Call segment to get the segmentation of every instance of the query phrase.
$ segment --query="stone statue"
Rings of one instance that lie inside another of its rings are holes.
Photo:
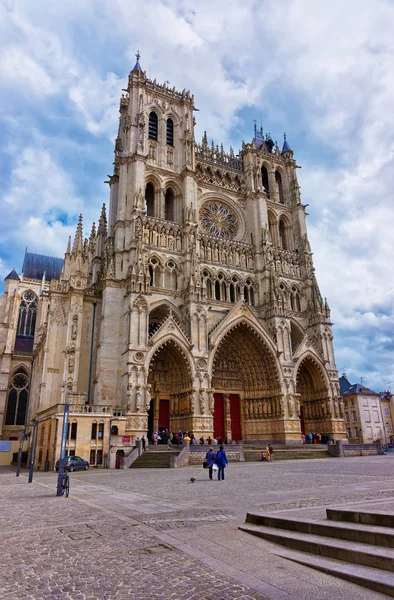
[[[203,415],[205,412],[205,391],[204,389],[200,389],[199,393],[200,411]]]
[[[71,338],[74,342],[75,341],[77,337],[78,327],[78,316],[74,314],[73,318],[71,330]]]

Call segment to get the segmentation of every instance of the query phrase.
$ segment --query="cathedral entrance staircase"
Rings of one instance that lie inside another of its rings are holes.
[[[171,458],[178,456],[180,452],[175,446],[169,452],[166,445],[161,446],[149,446],[146,452],[145,452],[130,465],[130,468],[170,468],[171,464]]]
[[[240,530],[265,539],[285,547],[287,549],[273,551],[278,555],[298,563],[394,597],[394,515],[375,512],[360,512],[355,510],[327,509],[327,520],[304,520],[288,519],[281,516],[248,513],[245,524],[239,527]]]
[[[304,459],[325,458],[332,458],[332,456],[327,449],[327,445],[323,444],[305,444],[301,446],[291,447],[277,444],[279,445],[273,445],[273,461],[284,460]],[[246,462],[261,461],[262,451],[266,449],[267,444],[255,445],[244,444],[244,458]]]

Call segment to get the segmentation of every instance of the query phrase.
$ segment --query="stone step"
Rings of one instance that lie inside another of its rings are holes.
[[[263,526],[248,524],[239,527],[240,530],[258,536],[286,547],[304,552],[308,552],[329,558],[334,558],[342,561],[389,571],[394,571],[394,549],[386,548],[339,539],[316,535],[296,532]]]
[[[273,458],[273,462],[280,460],[286,460],[322,458],[332,458],[332,455],[327,451],[326,447],[320,448],[313,447],[315,448],[283,449],[274,449]],[[244,449],[244,458],[246,462],[261,461],[261,454],[264,448],[258,449],[248,449]]]
[[[276,552],[277,555],[297,563],[345,580],[394,598],[394,573],[370,567],[353,564],[345,563],[339,560],[326,558],[289,550]]]
[[[337,509],[326,509],[327,519],[334,521],[342,521],[384,527],[394,527],[394,514],[389,514],[377,511],[367,512],[351,510]]]
[[[179,451],[169,451],[165,452],[161,452],[149,451],[144,453],[131,464],[129,468],[170,468],[171,464],[171,458],[179,455]]]
[[[348,523],[328,521],[295,520],[282,517],[252,513],[247,513],[246,519],[246,523],[285,530],[341,539],[359,543],[394,548],[394,531],[387,527],[380,527],[356,524],[350,525]]]

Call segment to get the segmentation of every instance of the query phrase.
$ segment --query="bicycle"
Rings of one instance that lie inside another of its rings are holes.
[[[67,497],[69,496],[70,482],[70,480],[69,475],[67,471],[64,471],[63,480],[62,491],[62,495],[64,495]]]

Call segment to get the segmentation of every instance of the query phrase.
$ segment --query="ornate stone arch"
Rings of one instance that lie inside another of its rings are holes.
[[[295,378],[296,386],[299,381],[301,373],[301,369],[304,364],[308,362],[315,368],[311,370],[312,381],[316,387],[320,383],[324,383],[328,396],[330,389],[330,382],[326,370],[322,361],[314,350],[308,349],[297,359],[294,370],[295,374]]]
[[[148,375],[151,363],[157,354],[164,348],[169,345],[173,345],[184,359],[191,382],[195,376],[195,365],[188,345],[186,339],[184,339],[173,330],[168,330],[163,332],[163,335],[157,339],[151,349],[147,352],[145,363],[145,370]]]

